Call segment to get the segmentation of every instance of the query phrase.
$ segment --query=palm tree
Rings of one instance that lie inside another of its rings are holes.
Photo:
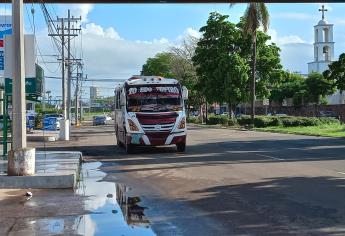
[[[267,32],[269,25],[269,15],[268,10],[265,3],[260,3],[250,2],[247,7],[243,17],[244,25],[243,30],[245,34],[249,34],[252,39],[252,55],[251,62],[252,60],[251,71],[251,115],[252,123],[254,126],[255,110],[255,93],[256,71],[256,47],[257,31],[261,25],[265,33]]]

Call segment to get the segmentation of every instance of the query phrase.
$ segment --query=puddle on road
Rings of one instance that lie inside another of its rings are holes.
[[[93,213],[84,215],[76,223],[76,230],[78,234],[87,235],[99,235],[148,236],[155,235],[150,226],[149,222],[144,213],[145,207],[140,206],[140,197],[129,197],[127,193],[129,189],[124,185],[111,182],[106,182],[100,181],[107,175],[99,169],[101,162],[83,163],[81,175],[82,178],[77,189],[77,193],[84,196],[88,196],[85,202],[85,209]]]

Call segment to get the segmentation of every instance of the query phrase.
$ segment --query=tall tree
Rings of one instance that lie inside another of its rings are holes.
[[[198,89],[196,88],[199,78],[197,75],[195,66],[194,65],[192,59],[195,53],[195,49],[197,45],[198,38],[191,36],[186,36],[182,41],[180,45],[174,46],[170,48],[170,52],[172,56],[171,65],[171,70],[177,80],[182,84],[188,88],[189,94],[187,104],[187,117],[189,117],[189,112],[192,105],[194,109],[200,108],[204,100],[202,95]]]
[[[338,61],[335,61],[329,65],[329,69],[327,70],[323,73],[324,77],[328,79],[329,80],[333,80],[340,91],[341,92],[345,91],[345,53],[344,53],[340,55]]]
[[[171,70],[171,64],[173,55],[171,53],[167,52],[162,52],[164,53],[160,53],[156,54],[154,58],[148,58],[146,62],[143,66],[142,68],[141,75],[145,75],[149,76],[153,75],[171,78],[175,77],[175,76]]]
[[[220,103],[227,102],[231,111],[239,103],[245,100],[245,96],[247,95],[248,68],[246,60],[240,56],[241,47],[239,47],[242,36],[240,31],[235,24],[227,21],[228,16],[213,12],[210,15],[206,26],[202,27],[200,30],[203,34],[197,45],[193,59],[195,65],[200,79],[198,87],[206,97],[207,101]],[[233,113],[229,113],[231,116]]]
[[[310,102],[314,103],[315,104],[319,104],[322,97],[333,94],[335,91],[336,86],[333,80],[323,76],[322,74],[316,73],[312,73],[310,74],[309,74],[307,79],[305,80],[308,97]]]
[[[261,25],[265,33],[267,32],[269,25],[269,15],[268,10],[265,3],[258,3],[252,2],[247,4],[248,5],[243,17],[244,25],[243,29],[245,34],[249,34],[251,37],[252,48],[251,67],[251,112],[252,124],[254,123],[255,111],[255,96],[256,74],[256,70],[257,48],[257,32]]]

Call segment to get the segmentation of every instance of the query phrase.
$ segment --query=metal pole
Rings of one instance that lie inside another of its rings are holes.
[[[65,49],[65,45],[64,28],[64,19],[61,19],[61,27],[62,33],[61,31],[62,49],[61,53],[62,61],[62,67],[61,65],[62,73],[62,96],[63,116],[66,121],[67,117],[66,100],[66,87],[65,68],[65,57],[64,53]]]
[[[13,63],[12,73],[13,75],[13,87],[12,85],[13,96],[13,149],[22,149],[26,148],[26,118],[25,113],[26,109],[25,92],[25,75],[24,52],[24,40],[23,17],[23,0],[13,0],[12,5],[13,39],[13,59],[12,57]]]
[[[67,33],[68,31],[67,40],[67,62],[68,66],[67,79],[67,115],[67,119],[70,120],[71,118],[70,113],[71,115],[71,61],[70,54],[71,56],[70,47],[70,42],[71,38],[70,37],[70,10],[68,10],[68,20]]]
[[[67,106],[66,102],[67,98],[67,83],[65,75],[65,31],[64,20],[65,19],[61,18],[61,49],[62,47],[61,54],[61,59],[62,85],[62,103],[63,115],[63,119],[60,124],[60,139],[65,141],[69,140],[69,125],[67,113]]]
[[[75,97],[75,124],[77,127],[78,123],[78,101],[79,85],[79,64],[77,67],[77,77],[76,82]]]

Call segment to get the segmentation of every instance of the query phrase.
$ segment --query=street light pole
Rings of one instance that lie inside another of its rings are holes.
[[[13,138],[12,149],[9,153],[8,166],[8,175],[33,175],[35,172],[35,149],[31,148],[27,148],[26,135],[26,109],[25,86],[25,72],[24,49],[24,39],[23,16],[23,0],[12,0],[12,13],[13,31],[12,38],[13,42],[12,47],[12,61],[13,59],[12,76],[13,83],[12,87],[13,125]]]

